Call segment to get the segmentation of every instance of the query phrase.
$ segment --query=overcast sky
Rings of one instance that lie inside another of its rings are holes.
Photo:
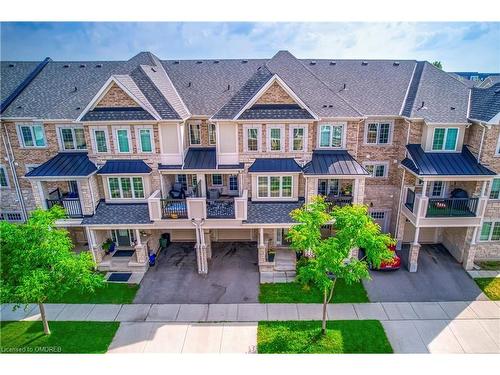
[[[271,58],[279,49],[287,49],[299,58],[324,58],[397,59],[440,60],[447,71],[467,71],[500,72],[500,23],[255,23],[189,23],[1,23],[1,60],[40,60],[47,56],[55,60],[126,60],[141,51],[151,51],[162,59],[219,58]]]

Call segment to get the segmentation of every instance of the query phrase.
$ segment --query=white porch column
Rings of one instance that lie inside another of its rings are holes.
[[[138,229],[134,229],[134,233],[136,241],[136,243],[134,247],[136,258],[138,263],[145,263],[149,260],[148,259],[149,254],[148,253],[147,244],[143,244],[140,237],[140,232]]]
[[[208,264],[206,246],[204,242],[204,234],[203,230],[201,226],[203,222],[193,220],[192,222],[195,227],[196,239],[197,241],[195,245],[195,249],[197,257],[197,261],[198,271],[199,274],[208,274]]]
[[[241,197],[243,193],[244,188],[243,187],[243,175],[242,173],[238,173],[237,177],[238,181],[238,185],[239,195]]]
[[[134,229],[134,234],[136,239],[136,243],[137,245],[141,245],[140,231],[138,229]]]
[[[199,192],[201,197],[207,197],[206,186],[205,174],[196,174],[197,184]]]
[[[31,183],[35,186],[36,190],[36,194],[34,194],[35,202],[36,205],[39,206],[44,209],[47,209],[47,204],[46,199],[48,198],[48,194],[45,183],[39,180],[38,180],[33,183]]]
[[[422,187],[422,191],[421,196],[424,197],[426,196],[427,186],[427,180],[424,180],[423,183]]]
[[[418,258],[420,247],[421,246],[418,241],[420,228],[416,226],[414,240],[410,246],[408,258],[408,264],[409,272],[416,272],[417,270],[418,262]]]

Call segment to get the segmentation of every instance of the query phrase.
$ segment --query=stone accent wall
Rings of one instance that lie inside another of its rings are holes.
[[[139,105],[127,94],[117,85],[114,82],[107,92],[97,104],[96,107],[138,107]]]
[[[256,102],[256,104],[296,104],[293,98],[280,86],[278,82],[275,81],[260,97]]]

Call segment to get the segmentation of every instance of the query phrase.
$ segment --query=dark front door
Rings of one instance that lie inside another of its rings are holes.
[[[119,229],[121,230],[116,230],[115,233],[117,244],[118,246],[122,246],[127,247],[131,246],[130,236],[129,234],[129,230],[125,229]]]

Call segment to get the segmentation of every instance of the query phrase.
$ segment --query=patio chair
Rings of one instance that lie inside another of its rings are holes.
[[[174,199],[185,199],[185,197],[186,195],[181,183],[175,183],[169,193],[170,197]]]

